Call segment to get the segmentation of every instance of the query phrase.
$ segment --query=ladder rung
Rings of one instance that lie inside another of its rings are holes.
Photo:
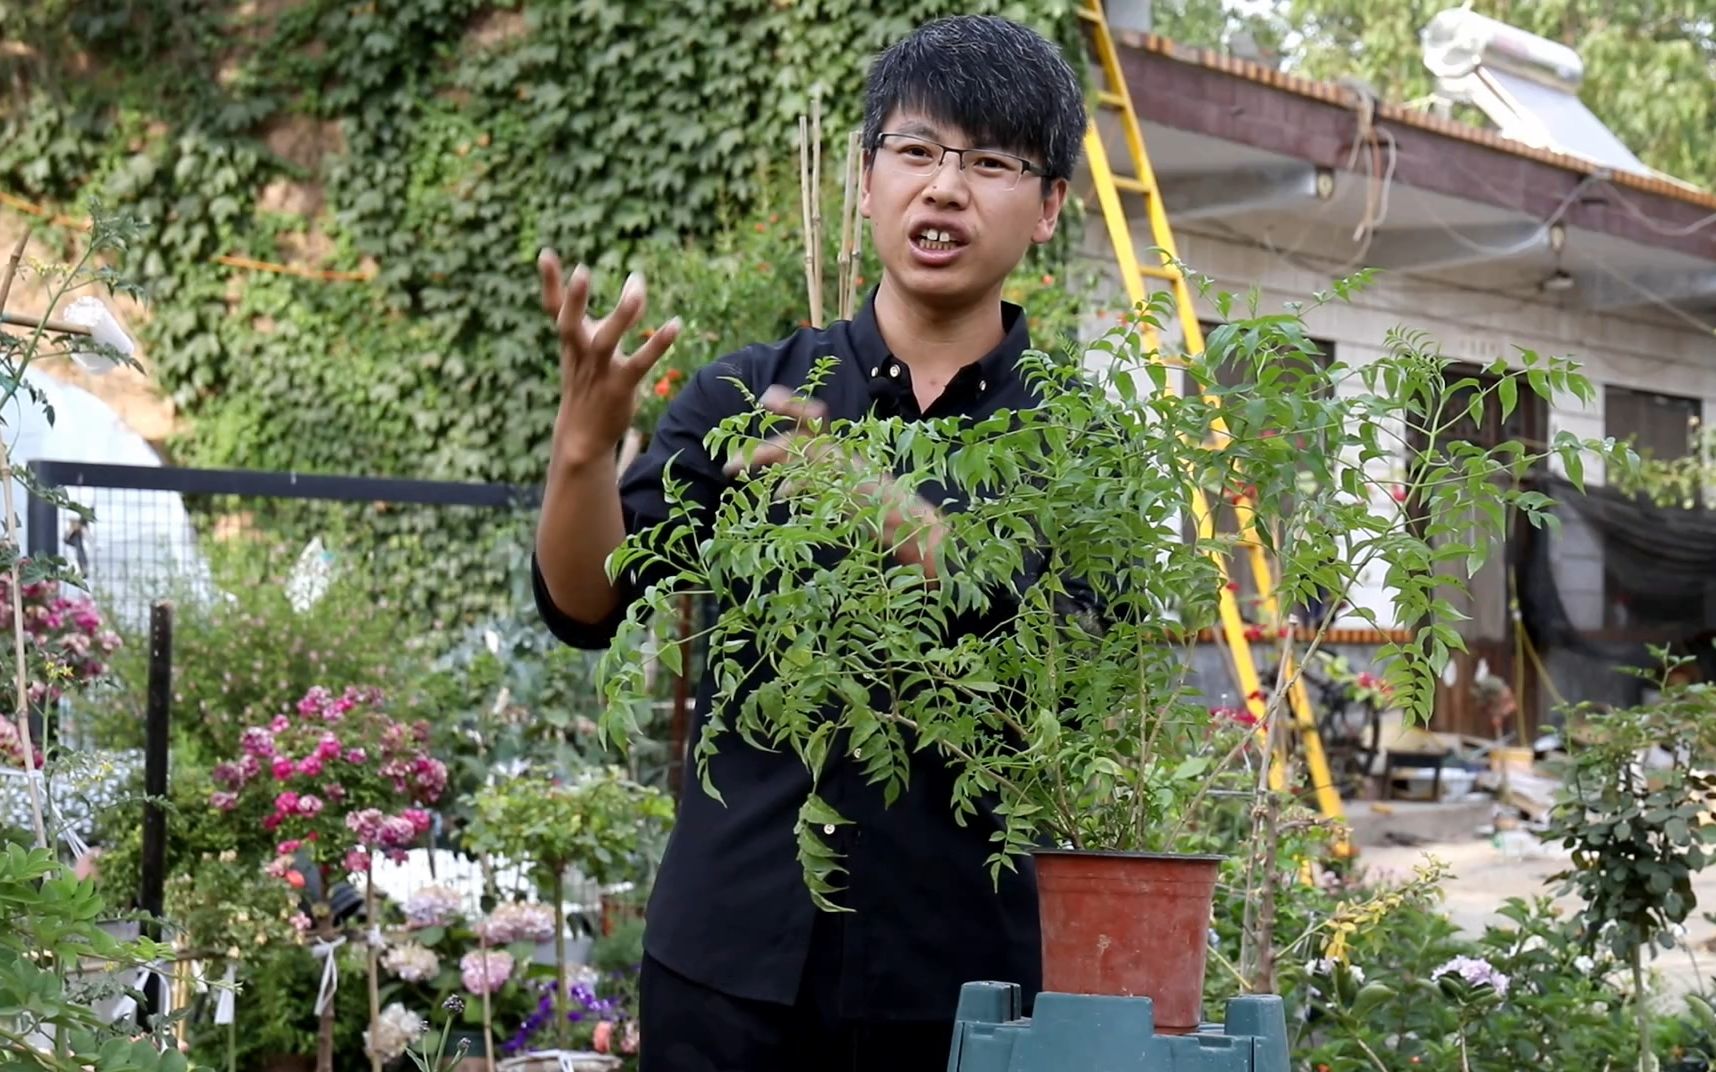
[[[1112,180],[1116,188],[1121,190],[1146,195],[1154,193],[1152,186],[1137,177],[1120,175],[1113,175]]]
[[[1098,92],[1097,96],[1099,104],[1124,111],[1128,110],[1128,101],[1125,95],[1114,91],[1104,90]]]
[[[1177,282],[1181,277],[1179,271],[1173,267],[1156,265],[1150,265],[1139,262],[1136,267],[1139,272],[1144,276],[1170,282]]]
[[[1105,17],[1099,8],[1087,7],[1081,5],[1077,11],[1078,17],[1087,21],[1100,25],[1104,23]]]

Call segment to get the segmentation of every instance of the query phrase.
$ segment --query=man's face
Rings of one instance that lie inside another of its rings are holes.
[[[1045,197],[1043,180],[1036,169],[1020,174],[1008,171],[1019,155],[997,147],[976,145],[963,131],[910,111],[896,110],[882,126],[883,144],[876,149],[863,176],[861,210],[873,223],[873,242],[890,280],[907,294],[936,307],[951,308],[994,300],[1003,282],[1032,244],[1046,242],[1053,236],[1067,191],[1066,180],[1054,180]],[[966,152],[964,170],[956,153],[942,154],[940,147],[997,150],[992,153]],[[1040,158],[1027,161],[1040,171]]]

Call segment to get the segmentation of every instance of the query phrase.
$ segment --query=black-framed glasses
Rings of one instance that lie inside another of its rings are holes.
[[[879,134],[876,143],[876,162],[890,169],[905,173],[928,175],[938,172],[948,153],[956,155],[960,169],[973,184],[982,188],[1003,191],[1015,189],[1025,174],[1047,176],[1045,169],[1019,156],[991,149],[951,147],[916,135],[890,132]]]

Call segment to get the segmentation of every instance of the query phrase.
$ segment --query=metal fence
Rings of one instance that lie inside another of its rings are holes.
[[[137,628],[146,622],[149,604],[157,598],[206,598],[235,584],[283,583],[295,600],[314,598],[335,572],[366,585],[400,609],[448,620],[506,598],[505,586],[527,556],[538,490],[509,485],[257,471],[138,466],[39,460],[30,465],[39,482],[57,487],[94,513],[89,523],[40,496],[30,495],[24,519],[24,544],[30,554],[60,554],[80,570],[91,593],[117,618]]]

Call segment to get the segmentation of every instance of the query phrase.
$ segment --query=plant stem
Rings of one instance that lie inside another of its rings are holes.
[[[38,848],[49,848],[42,796],[43,782],[34,776],[36,756],[28,716],[28,678],[25,650],[21,580],[18,557],[22,550],[19,541],[13,499],[10,445],[0,455],[0,479],[4,485],[4,500],[6,540],[12,552],[10,573],[15,670],[14,680],[15,698],[14,716],[20,741],[34,836]],[[15,246],[0,279],[0,309],[4,308],[29,238],[27,230]],[[21,381],[36,339],[41,335],[39,327],[26,353],[25,367],[16,370],[16,376]]]
[[[1352,1039],[1379,1072],[1391,1072],[1388,1068],[1356,1032]]]

